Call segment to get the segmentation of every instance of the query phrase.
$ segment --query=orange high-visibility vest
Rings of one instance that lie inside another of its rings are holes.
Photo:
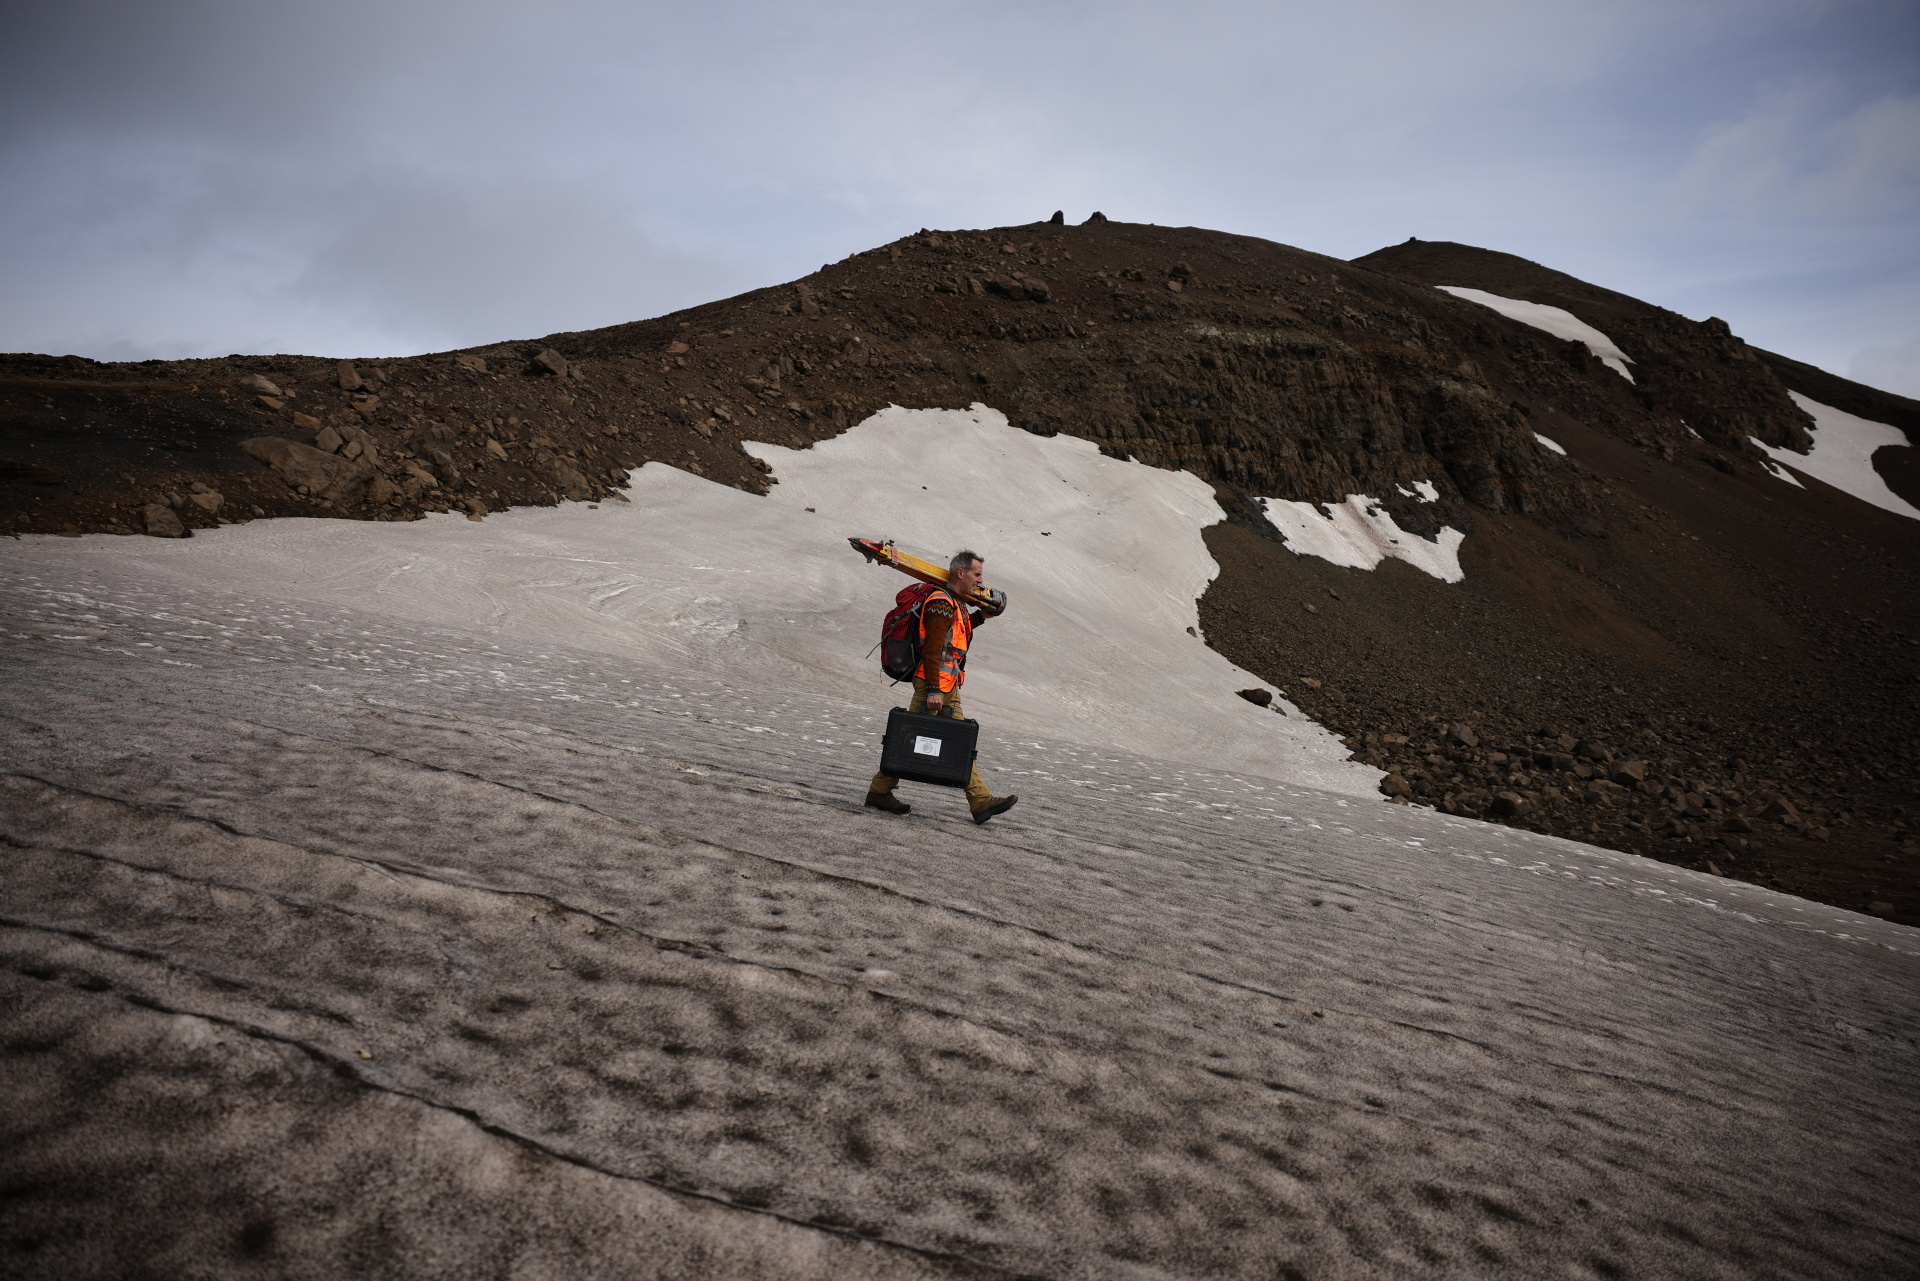
[[[953,606],[953,621],[941,659],[936,681],[926,673],[924,659],[916,670],[916,676],[930,685],[935,685],[942,694],[949,693],[961,686],[965,679],[965,666],[973,625],[965,606],[949,591],[938,589],[927,597],[927,605],[938,599],[944,599]]]

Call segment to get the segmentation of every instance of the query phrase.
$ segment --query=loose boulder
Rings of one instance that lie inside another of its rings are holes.
[[[431,470],[415,460],[406,460],[403,464],[403,471],[415,489],[437,489],[441,486],[439,477]]]
[[[336,502],[352,502],[364,497],[368,486],[377,473],[366,460],[347,460],[313,447],[277,437],[260,437],[241,441],[241,448],[279,472],[290,486],[305,488],[314,494]]]
[[[584,501],[596,495],[596,488],[571,464],[553,455],[543,455],[536,458],[532,469],[546,479],[567,498],[574,501]]]
[[[188,537],[188,531],[173,510],[164,503],[153,502],[146,505],[144,512],[145,531],[151,536],[175,538]]]
[[[369,462],[378,464],[378,457],[373,438],[359,424],[343,423],[323,428],[315,437],[314,446],[329,453],[337,453],[348,460],[364,458]]]

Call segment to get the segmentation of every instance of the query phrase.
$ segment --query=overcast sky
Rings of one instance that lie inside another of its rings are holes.
[[[787,279],[917,229],[995,226],[1099,209],[1116,219],[1218,228],[1349,258],[1415,235],[1507,250],[1699,318],[1719,314],[1752,342],[1911,395],[1920,395],[1920,5],[1910,0],[1356,0],[1091,3],[517,0],[65,0],[6,6],[0,40],[0,348],[120,359],[280,351],[362,356],[434,350],[628,321]]]

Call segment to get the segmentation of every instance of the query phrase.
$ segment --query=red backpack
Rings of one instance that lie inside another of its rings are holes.
[[[928,598],[939,589],[930,584],[912,583],[896,595],[896,605],[885,617],[879,647],[883,672],[895,681],[912,679],[919,666],[924,638],[923,608]]]

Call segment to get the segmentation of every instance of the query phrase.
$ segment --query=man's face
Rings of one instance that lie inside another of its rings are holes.
[[[951,573],[951,585],[962,595],[968,595],[979,589],[984,577],[984,561],[974,560],[965,568]]]

